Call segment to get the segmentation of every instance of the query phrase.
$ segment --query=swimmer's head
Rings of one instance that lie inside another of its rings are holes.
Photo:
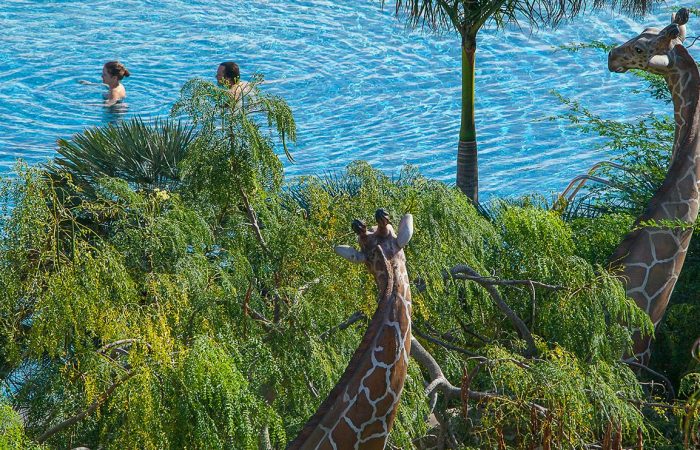
[[[227,85],[232,86],[236,84],[240,79],[240,70],[238,65],[234,62],[229,61],[221,63],[218,68],[216,77],[219,84],[223,86]]]
[[[117,83],[126,77],[130,77],[130,73],[123,64],[118,61],[110,61],[105,64],[103,68],[102,77],[104,83],[110,85]]]

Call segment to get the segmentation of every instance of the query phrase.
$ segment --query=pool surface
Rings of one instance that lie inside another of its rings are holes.
[[[376,1],[342,2],[323,0],[297,1],[106,0],[101,2],[1,0],[0,11],[0,174],[9,174],[17,157],[30,162],[44,161],[54,153],[56,139],[68,137],[82,129],[133,115],[149,117],[167,115],[184,82],[193,77],[213,78],[219,62],[233,59],[241,65],[243,79],[259,71],[270,81],[264,88],[285,98],[292,106],[298,126],[299,143],[292,148],[297,164],[286,164],[286,175],[315,174],[341,169],[354,159],[364,159],[391,174],[407,163],[416,164],[425,176],[453,183],[459,122],[460,76],[459,38],[452,34],[437,36],[409,31]],[[557,31],[529,32],[482,30],[477,55],[477,121],[482,195],[514,195],[530,192],[545,193],[563,188],[569,179],[597,161],[612,156],[597,149],[598,139],[580,134],[566,123],[547,120],[565,110],[550,91],[555,89],[607,118],[630,119],[647,112],[669,113],[671,107],[642,94],[631,93],[643,85],[630,74],[609,74],[604,53],[592,51],[570,53],[553,49],[562,44],[596,39],[608,42],[624,42],[643,29],[638,21],[607,12],[600,12],[561,26]],[[122,60],[133,75],[124,82],[128,93],[126,112],[113,112],[99,106],[103,87],[79,85],[78,80],[99,81],[103,62],[113,59]],[[665,26],[670,14],[661,9],[642,23]]]

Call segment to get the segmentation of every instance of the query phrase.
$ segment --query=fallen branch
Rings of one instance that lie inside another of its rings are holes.
[[[106,401],[116,388],[137,374],[133,371],[128,373],[110,385],[105,392],[98,397],[87,409],[50,428],[37,438],[37,442],[41,444],[55,434],[73,425],[91,414]]]
[[[451,269],[451,274],[454,279],[467,279],[475,282],[483,286],[487,291],[498,308],[506,315],[518,332],[521,338],[525,340],[527,346],[526,357],[535,356],[537,352],[533,336],[528,328],[522,320],[507,304],[503,299],[498,291],[493,284],[503,284],[509,282],[518,282],[510,284],[523,284],[522,281],[526,281],[529,283],[536,283],[529,280],[494,280],[483,277],[473,269],[466,265],[458,265]],[[542,284],[545,286],[556,287]]]

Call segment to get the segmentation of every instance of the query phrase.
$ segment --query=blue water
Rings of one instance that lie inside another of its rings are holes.
[[[264,88],[288,100],[297,119],[299,140],[293,151],[297,163],[285,165],[288,177],[340,169],[354,159],[364,159],[392,174],[404,163],[416,164],[427,177],[454,182],[460,94],[459,39],[453,34],[437,36],[408,31],[391,15],[391,9],[381,10],[377,1],[343,2],[324,0],[257,0],[253,1],[151,0],[55,1],[1,0],[0,5],[0,174],[8,174],[18,156],[33,163],[53,156],[56,138],[68,137],[82,129],[136,114],[149,117],[167,114],[183,83],[191,77],[213,78],[219,61],[235,59],[241,66],[243,79],[259,71],[271,82]],[[578,133],[569,124],[546,120],[565,111],[550,91],[556,89],[606,117],[628,119],[653,110],[664,114],[670,107],[641,94],[631,93],[643,85],[630,74],[609,74],[604,54],[593,51],[569,53],[552,49],[566,43],[596,39],[622,43],[642,30],[639,21],[603,12],[575,20],[554,32],[481,31],[477,59],[477,117],[482,193],[504,195],[561,190],[569,179],[597,161],[612,156],[597,149],[598,139]],[[125,63],[133,75],[124,82],[128,93],[126,112],[111,112],[99,106],[102,87],[78,85],[78,80],[100,81],[102,63],[115,58]],[[643,23],[666,25],[669,13],[660,12]]]

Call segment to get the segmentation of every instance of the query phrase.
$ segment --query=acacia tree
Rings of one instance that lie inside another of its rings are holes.
[[[457,185],[474,203],[478,203],[478,169],[476,131],[474,115],[475,83],[475,59],[478,33],[487,22],[491,21],[500,29],[509,24],[519,25],[523,21],[533,28],[544,26],[556,27],[563,19],[572,18],[588,6],[588,0],[395,0],[395,11],[397,16],[404,15],[411,28],[426,28],[431,31],[457,31],[461,39],[462,99],[461,120],[457,158]],[[619,5],[621,10],[637,15],[644,14],[654,0],[610,0],[610,4]],[[606,4],[605,0],[593,0],[593,9]],[[383,6],[387,0],[382,0]]]

